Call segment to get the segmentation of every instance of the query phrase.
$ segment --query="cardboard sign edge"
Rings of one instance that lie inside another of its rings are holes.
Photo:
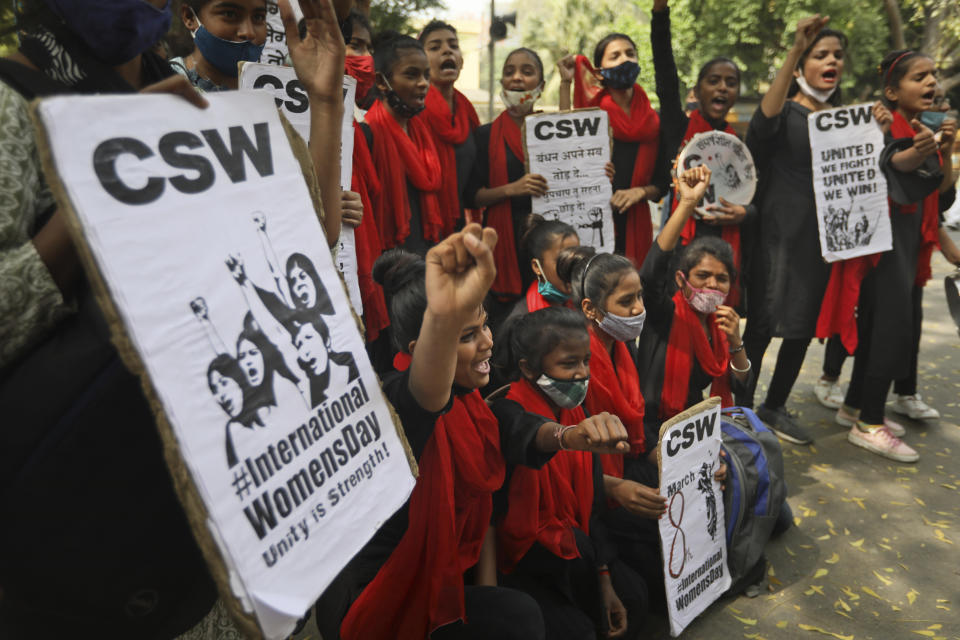
[[[162,443],[164,459],[178,498],[187,516],[192,532],[227,610],[243,634],[252,639],[266,638],[253,611],[246,611],[239,597],[233,593],[227,560],[208,525],[210,518],[202,497],[180,452],[179,443],[143,362],[131,339],[88,242],[78,215],[57,170],[48,133],[40,113],[42,98],[30,102],[29,112],[36,134],[37,147],[46,181],[62,215],[95,300],[103,313],[110,332],[110,338],[124,366],[137,377],[154,418]],[[318,220],[323,230],[323,210],[320,198],[319,185],[307,145],[282,114],[277,112],[294,155],[300,165]],[[390,414],[394,429],[402,446],[414,478],[419,476],[418,466],[395,409],[383,393],[382,385],[378,390]],[[363,336],[363,326],[350,303],[351,314]],[[343,277],[336,270],[343,288]]]

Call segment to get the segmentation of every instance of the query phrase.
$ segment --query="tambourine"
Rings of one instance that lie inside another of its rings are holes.
[[[730,203],[745,206],[752,201],[757,185],[757,174],[752,156],[744,143],[734,135],[718,131],[697,133],[681,151],[677,159],[675,171],[678,176],[688,169],[705,164],[711,171],[711,182],[701,201],[697,206],[696,213],[701,217],[712,217],[712,213],[707,207],[720,203],[721,197]]]

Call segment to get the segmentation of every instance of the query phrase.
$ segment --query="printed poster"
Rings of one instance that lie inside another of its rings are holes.
[[[346,563],[410,494],[414,482],[405,442],[398,434],[335,268],[310,195],[271,96],[260,92],[228,92],[207,95],[211,107],[202,110],[170,95],[59,97],[43,101],[36,107],[43,142],[51,152],[44,170],[74,231],[78,247],[117,339],[136,350],[125,362],[140,374],[155,411],[175,478],[190,480],[177,486],[200,543],[223,560],[213,565],[222,593],[241,623],[253,615],[263,637],[283,639]]]
[[[718,483],[712,478],[718,467],[721,441],[720,398],[713,397],[690,408],[661,425],[658,447],[658,458],[660,466],[660,492],[667,500],[667,511],[659,521],[666,594],[672,636],[676,637],[702,612],[730,587],[731,581],[727,568],[723,497]]]
[[[528,172],[541,175],[547,180],[548,190],[545,195],[532,198],[532,211],[547,218],[563,221],[576,228],[583,244],[593,246],[599,251],[613,252],[614,246],[613,214],[610,205],[612,186],[604,169],[611,156],[611,143],[608,114],[600,108],[553,113],[540,113],[528,115],[524,121],[522,137],[525,147]]]
[[[864,103],[833,109],[811,112],[807,118],[812,158],[813,184],[817,207],[817,217],[822,256],[827,263],[892,250],[892,238],[885,176],[879,166],[879,158],[884,145],[884,135],[873,118],[872,104]]]
[[[264,90],[274,94],[276,106],[281,110],[297,132],[306,141],[310,140],[310,120],[309,101],[305,90],[292,67],[286,66],[277,67],[269,64],[247,63],[242,65],[239,78],[239,89]],[[348,225],[342,225],[336,252],[336,262],[338,269],[343,275],[350,300],[359,316],[363,311],[358,278],[358,265],[354,229]],[[345,75],[343,79],[344,109],[341,132],[341,189],[350,190],[352,182],[352,165],[354,141],[353,118],[356,90],[356,79]]]
[[[266,20],[267,28],[267,39],[259,61],[263,63],[278,66],[287,64],[286,59],[289,52],[285,39],[285,29],[281,18],[277,0],[266,0],[267,12]],[[299,21],[300,14],[297,0],[290,0]]]

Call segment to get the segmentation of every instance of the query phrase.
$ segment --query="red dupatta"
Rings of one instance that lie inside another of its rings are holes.
[[[673,298],[675,309],[667,349],[660,409],[660,418],[670,418],[685,409],[689,392],[690,378],[693,368],[694,356],[706,374],[713,378],[710,394],[720,396],[723,407],[733,406],[733,402],[728,375],[730,357],[727,337],[720,329],[713,314],[708,315],[706,322],[712,338],[709,342],[697,315],[683,295],[682,289],[678,289]]]
[[[714,127],[704,118],[698,108],[690,114],[688,126],[683,139],[677,152],[678,154],[695,135],[699,133],[714,131]],[[741,263],[740,225],[723,225],[721,229],[721,238],[730,245],[733,251],[735,265],[739,271]],[[681,241],[684,246],[690,243],[696,237],[697,222],[692,215],[687,221],[681,233]],[[735,282],[731,288],[727,303],[731,306],[735,306],[739,303],[740,295],[739,283]],[[671,206],[671,214],[679,204],[679,198],[675,191]],[[722,132],[733,135],[737,135],[730,125],[726,124]]]
[[[519,466],[513,471],[509,487],[509,509],[497,528],[499,548],[498,559],[500,570],[509,574],[534,543],[538,542],[556,556],[566,559],[579,557],[573,527],[589,533],[589,523],[594,494],[594,487],[591,454],[579,451],[560,451],[540,470]],[[585,419],[583,408],[579,406],[571,410],[561,409],[558,417],[542,394],[526,378],[512,384],[506,397],[519,403],[528,411],[553,419],[564,425],[578,424]]]
[[[461,210],[458,191],[457,168],[455,147],[465,142],[474,129],[479,126],[479,118],[472,104],[462,93],[454,89],[454,109],[452,113],[449,105],[441,93],[435,86],[431,85],[426,96],[425,109],[421,116],[429,126],[434,136],[434,142],[441,167],[442,181],[439,197],[439,203],[443,218],[444,228],[444,237],[452,233]]]
[[[364,118],[374,135],[373,161],[383,189],[376,214],[381,227],[381,239],[384,250],[402,244],[410,234],[410,211],[407,179],[419,192],[423,237],[430,241],[439,242],[443,237],[444,224],[439,202],[442,179],[439,160],[430,129],[424,120],[418,117],[409,118],[406,134],[396,120],[383,105],[382,101],[376,101]]]
[[[605,411],[617,416],[627,429],[631,455],[640,455],[644,450],[644,400],[640,390],[639,378],[635,363],[626,344],[615,340],[612,358],[592,326],[590,332],[591,359],[590,364],[591,379],[585,403],[592,416]],[[605,474],[623,478],[623,456],[618,454],[604,454],[599,457]]]
[[[506,297],[518,297],[522,292],[522,283],[518,261],[518,251],[514,234],[511,197],[487,207],[487,225],[497,230],[498,241],[494,251],[494,257],[498,272],[490,289],[493,293]],[[491,124],[489,148],[489,164],[488,187],[493,188],[508,184],[506,149],[508,146],[512,153],[523,162],[525,157],[521,140],[520,128],[507,112],[503,112]]]
[[[401,541],[374,579],[354,602],[341,626],[341,636],[346,640],[424,639],[437,628],[465,618],[463,571],[476,564],[492,516],[492,493],[503,484],[505,465],[500,449],[498,422],[477,390],[463,396],[455,396],[450,411],[439,418],[419,460],[420,474],[409,502],[409,526]],[[404,368],[409,365],[409,355],[403,354],[394,362]]]
[[[380,195],[381,187],[365,137],[355,121],[354,128],[353,171],[350,189],[360,194],[364,213],[361,223],[355,230],[355,235],[358,269],[358,277],[367,341],[374,341],[382,330],[390,324],[382,288],[376,284],[372,277],[373,264],[382,251],[376,213],[373,201]]]
[[[577,56],[574,80],[574,108],[600,107],[608,113],[614,139],[622,141],[639,143],[630,183],[631,187],[648,185],[652,177],[657,157],[660,117],[653,109],[643,88],[639,84],[634,84],[629,116],[615,103],[608,90],[600,87],[597,83],[592,65],[584,56]],[[626,256],[634,260],[637,265],[642,263],[653,241],[652,226],[649,205],[645,199],[621,215],[627,215],[625,250]]]
[[[528,288],[525,298],[527,309],[530,313],[552,306],[549,301],[544,298],[539,292],[538,285],[538,281],[534,280]]]
[[[816,333],[817,337],[826,338],[839,334],[847,353],[854,354],[858,344],[858,335],[855,312],[857,307],[862,280],[879,261],[882,254],[878,253],[833,263],[830,277],[818,319]],[[923,199],[920,244],[914,282],[915,286],[924,286],[931,276],[931,259],[933,251],[939,246],[939,193],[935,189]],[[905,118],[899,112],[894,111],[890,134],[895,138],[912,138],[916,133]],[[916,205],[900,205],[895,208],[893,201],[888,199],[891,213],[896,210],[902,215],[914,214],[917,210]]]

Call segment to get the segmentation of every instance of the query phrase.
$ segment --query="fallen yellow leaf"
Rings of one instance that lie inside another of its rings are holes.
[[[740,616],[733,615],[733,617],[742,623],[748,626],[754,626],[758,623],[756,619],[740,617]]]
[[[854,547],[859,548],[863,545],[865,539],[863,538],[862,538],[858,540],[850,543],[849,544]]]
[[[833,553],[825,562],[827,564],[836,564],[839,560],[839,556],[837,553]]]
[[[954,544],[953,541],[946,537],[941,529],[935,529],[934,532],[936,538],[951,545]]]
[[[884,599],[869,587],[862,587],[862,591],[873,597],[882,600]]]
[[[836,633],[814,626],[803,624],[798,624],[798,626],[801,630],[812,631],[825,635],[831,636],[839,640],[854,640],[854,635],[843,635]]]
[[[942,624],[933,624],[929,626],[928,625],[927,629],[937,630],[942,629]]]
[[[887,586],[891,585],[893,582],[887,578],[883,576],[875,570],[873,572],[876,577]]]
[[[818,537],[817,540],[822,541],[829,540],[831,536],[829,534],[825,534],[823,535]]]
[[[915,497],[914,500],[920,505],[925,507],[926,505],[924,501],[920,498],[919,497]]]
[[[828,574],[830,572],[826,569],[822,568],[816,571],[814,575],[814,579],[818,579]]]
[[[915,589],[911,589],[906,595],[909,604],[912,605],[915,601],[919,593]]]
[[[851,608],[842,598],[838,598],[837,602],[834,604],[839,604],[845,611],[850,612]]]
[[[913,633],[919,635],[928,637],[932,637],[936,635],[937,634],[933,631],[927,630],[914,630]]]
[[[784,629],[787,627],[788,623],[787,621],[783,620],[776,622],[776,627],[780,629]]]

